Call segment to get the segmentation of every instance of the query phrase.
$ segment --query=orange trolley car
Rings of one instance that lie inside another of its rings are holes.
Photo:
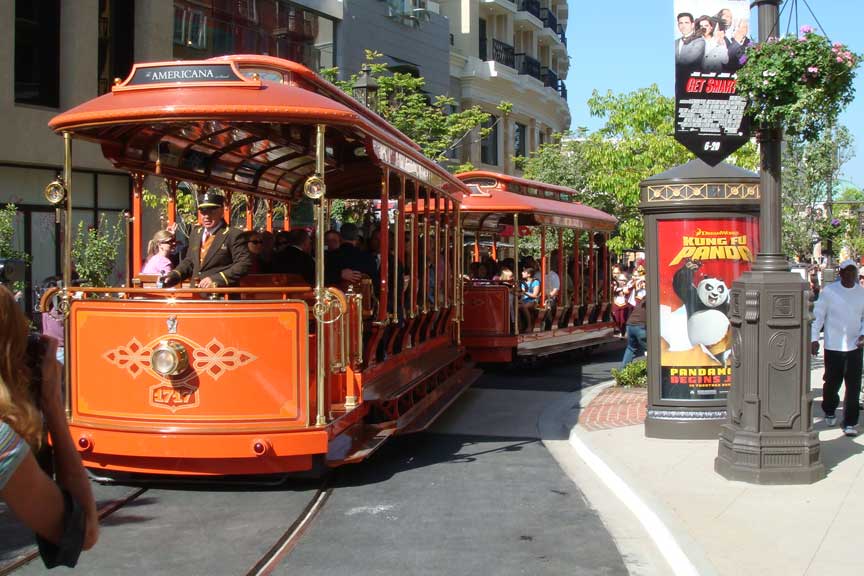
[[[169,193],[169,221],[173,221],[177,185],[185,181],[201,192],[213,186],[267,205],[267,228],[272,228],[274,207],[308,197],[314,203],[316,222],[316,281],[313,287],[283,275],[249,276],[239,287],[199,289],[189,285],[163,290],[139,281],[123,288],[77,288],[61,292],[61,307],[66,316],[66,401],[71,430],[86,466],[102,476],[126,472],[193,476],[282,473],[316,470],[362,459],[393,435],[422,430],[480,375],[466,360],[460,334],[461,259],[459,205],[466,185],[429,160],[402,133],[302,65],[270,57],[237,55],[198,61],[139,64],[111,92],[55,117],[49,126],[65,138],[65,177],[49,186],[51,199],[66,211],[64,286],[70,286],[71,151],[73,138],[99,143],[106,158],[133,177],[132,276],[140,271],[142,196],[145,176],[164,177]],[[323,233],[330,199],[380,200],[380,236],[382,257],[380,286],[325,287]],[[421,201],[431,207],[422,214],[406,214],[406,203]],[[386,207],[397,205],[392,226]]]
[[[464,284],[462,336],[473,360],[484,362],[508,362],[520,357],[530,358],[598,345],[613,340],[613,326],[609,302],[610,278],[609,256],[605,241],[617,222],[616,218],[599,210],[574,202],[575,191],[568,188],[490,172],[476,171],[457,175],[470,189],[461,202],[462,226],[466,239],[473,236],[473,261],[479,261],[481,241],[492,240],[488,244],[491,257],[500,260],[503,251],[498,241],[503,237],[512,238],[514,283],[466,280]],[[519,299],[516,289],[520,278],[519,257],[520,236],[533,232],[540,235],[540,299],[535,309],[520,322]],[[560,275],[561,291],[556,303],[547,299],[546,278],[550,265]],[[564,228],[573,230],[573,243],[570,251],[564,241]],[[547,239],[550,230],[559,249],[549,253]],[[567,269],[572,285],[561,273]]]

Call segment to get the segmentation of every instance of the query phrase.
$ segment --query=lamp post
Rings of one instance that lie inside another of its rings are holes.
[[[799,275],[790,271],[789,263],[781,248],[781,161],[782,127],[775,125],[760,126],[757,138],[760,144],[760,187],[761,191],[760,222],[761,249],[750,271],[742,275],[731,290],[729,317],[732,328],[732,387],[728,399],[726,424],[722,425],[715,470],[727,479],[763,484],[797,484],[812,483],[823,478],[826,473],[820,459],[820,442],[812,426],[810,384],[810,315],[808,286]],[[759,40],[763,42],[778,34],[778,6],[782,0],[756,0],[751,4],[758,8]]]
[[[379,87],[377,81],[371,74],[371,67],[367,64],[363,64],[360,71],[360,74],[352,86],[352,96],[369,109],[375,111],[377,110],[377,95]]]

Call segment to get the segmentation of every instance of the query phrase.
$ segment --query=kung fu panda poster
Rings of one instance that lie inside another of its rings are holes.
[[[728,317],[730,290],[733,283],[743,272],[749,270],[758,250],[758,217],[736,217],[719,219],[658,220],[659,277],[661,397],[671,399],[716,399],[725,397],[731,385],[731,327]]]

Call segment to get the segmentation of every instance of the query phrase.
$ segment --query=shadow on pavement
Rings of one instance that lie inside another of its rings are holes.
[[[864,447],[852,438],[843,435],[829,440],[821,440],[821,459],[827,473],[831,473],[839,464],[848,459],[858,455],[864,452]]]

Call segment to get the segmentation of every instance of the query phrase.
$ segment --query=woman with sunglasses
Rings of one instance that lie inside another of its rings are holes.
[[[141,271],[141,274],[154,274],[162,276],[170,272],[173,267],[170,257],[176,245],[176,241],[173,232],[166,230],[158,230],[148,244],[148,257]]]
[[[248,249],[252,263],[249,274],[258,274],[267,272],[267,267],[263,257],[263,247],[264,241],[261,233],[253,230],[241,233]]]

